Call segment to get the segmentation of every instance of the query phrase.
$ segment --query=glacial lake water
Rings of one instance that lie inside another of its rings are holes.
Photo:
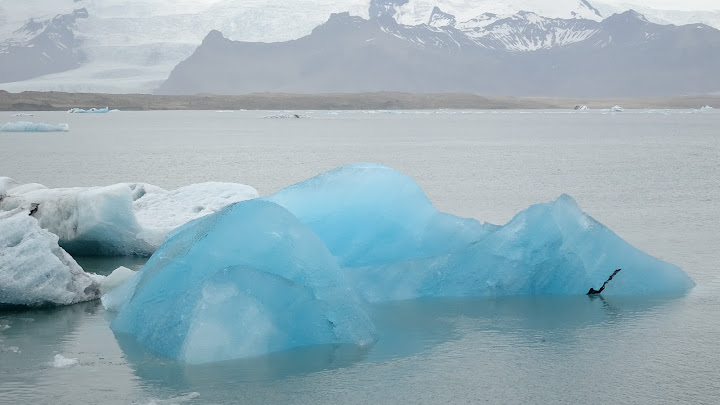
[[[576,297],[512,297],[492,299],[439,299],[375,305],[371,310],[380,338],[373,347],[311,347],[254,359],[191,367],[153,356],[110,332],[110,317],[97,302],[55,309],[0,312],[0,403],[109,404],[241,403],[258,404],[538,403],[717,404],[720,398],[720,112],[664,112],[628,111],[622,113],[541,111],[297,112],[309,118],[295,119],[264,118],[285,112],[123,112],[85,115],[48,112],[18,118],[0,112],[0,123],[19,120],[71,124],[68,133],[0,133],[0,175],[54,187],[104,185],[138,180],[169,188],[210,180],[248,183],[265,195],[319,173],[351,162],[368,161],[389,165],[414,178],[440,210],[501,225],[531,204],[553,200],[563,193],[571,194],[586,212],[647,253],[682,267],[698,285],[683,297],[602,298]],[[77,258],[84,269],[106,274],[120,264],[140,269],[143,258]],[[53,364],[56,355],[78,360],[78,365],[57,369]]]

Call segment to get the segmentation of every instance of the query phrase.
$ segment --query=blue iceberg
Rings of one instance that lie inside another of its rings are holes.
[[[316,233],[324,242],[343,267],[358,267],[435,256],[456,250],[483,238],[496,229],[496,226],[439,212],[432,204],[417,183],[409,177],[386,166],[367,163],[357,163],[333,170],[284,189],[273,195],[263,198],[286,208]]]
[[[554,202],[535,205],[520,213],[507,224],[484,238],[466,247],[450,253],[425,259],[401,261],[382,265],[344,269],[348,278],[363,297],[372,302],[430,297],[550,295],[585,295],[592,288],[599,289],[615,269],[622,269],[607,286],[603,295],[640,295],[680,293],[694,287],[693,281],[678,267],[654,258],[633,247],[600,223],[582,212],[571,197],[564,195]]]
[[[43,123],[35,123],[24,121],[19,121],[17,122],[9,122],[1,126],[0,127],[0,132],[65,132],[69,131],[69,124],[59,124],[55,125]]]
[[[176,231],[151,258],[142,270],[126,284],[103,297],[103,303],[109,309],[119,311],[111,326],[114,332],[133,335],[139,342],[158,354],[193,364],[249,357],[296,347],[324,344],[347,344],[366,345],[374,342],[374,328],[360,301],[347,283],[336,261],[319,238],[285,209],[266,201],[250,200],[227,207],[216,213],[190,222]]]
[[[680,268],[656,259],[634,248],[596,220],[583,213],[571,197],[564,195],[552,203],[532,206],[501,227],[436,211],[416,181],[390,168],[378,164],[358,163],[333,170],[284,189],[266,199],[285,207],[313,230],[326,244],[362,296],[372,302],[430,297],[533,295],[569,295],[586,294],[591,287],[599,288],[615,269],[622,269],[603,293],[610,295],[644,295],[685,291],[695,285]]]
[[[602,293],[610,295],[642,295],[685,292],[695,284],[681,269],[642,253],[582,211],[571,197],[564,195],[553,202],[531,206],[502,227],[439,212],[412,179],[383,165],[360,163],[335,169],[260,199],[240,202],[177,228],[132,281],[103,297],[104,306],[119,312],[112,324],[113,331],[133,335],[138,341],[159,354],[194,364],[252,356],[296,347],[332,343],[366,344],[373,341],[373,327],[365,312],[363,303],[431,297],[538,295],[586,295],[591,288],[600,288],[615,269],[622,269]]]

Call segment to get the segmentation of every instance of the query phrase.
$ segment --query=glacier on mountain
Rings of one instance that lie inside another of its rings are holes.
[[[0,132],[65,132],[69,131],[69,124],[58,124],[57,125],[42,123],[36,123],[24,121],[19,121],[17,122],[9,122],[0,126]]]
[[[639,251],[597,221],[583,213],[571,197],[564,195],[553,202],[531,206],[501,227],[438,212],[414,180],[381,164],[357,163],[324,173],[266,197],[237,203],[179,227],[156,252],[144,268],[127,283],[103,297],[104,307],[118,313],[111,326],[116,333],[128,334],[157,354],[190,363],[203,363],[254,356],[285,349],[316,344],[370,344],[374,338],[372,324],[365,312],[363,301],[376,302],[432,297],[543,295],[586,295],[614,276],[602,293],[610,295],[640,295],[682,293],[695,285],[682,270]]]

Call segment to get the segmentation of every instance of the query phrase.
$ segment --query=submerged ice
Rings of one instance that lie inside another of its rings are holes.
[[[335,169],[260,199],[241,202],[186,224],[174,231],[141,271],[126,284],[103,297],[105,307],[119,312],[111,327],[115,332],[129,334],[158,354],[192,363],[203,363],[257,355],[300,346],[329,343],[365,344],[372,341],[372,326],[363,309],[363,301],[375,302],[430,297],[537,295],[585,295],[590,288],[599,288],[615,269],[622,268],[602,294],[637,295],[684,292],[695,284],[681,269],[640,252],[596,220],[583,213],[571,197],[564,195],[554,202],[535,205],[522,212],[502,227],[438,212],[413,179],[382,165],[360,163]]]

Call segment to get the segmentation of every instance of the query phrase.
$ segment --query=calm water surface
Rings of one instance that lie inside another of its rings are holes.
[[[169,188],[205,181],[230,181],[253,185],[264,195],[321,172],[350,162],[369,161],[389,165],[415,178],[440,210],[501,224],[532,203],[549,201],[566,192],[574,197],[584,210],[642,250],[682,267],[699,285],[687,296],[633,299],[572,297],[545,297],[416,301],[386,304],[371,309],[381,339],[371,348],[316,347],[208,366],[186,366],[152,356],[128,341],[114,337],[108,326],[110,319],[97,302],[58,309],[0,313],[0,403],[158,403],[296,403],[300,404],[493,403],[717,403],[720,392],[720,231],[720,113],[679,111],[659,115],[638,111],[614,114],[546,111],[482,112],[441,111],[437,112],[307,112],[308,119],[266,119],[272,112],[126,112],[92,115],[35,113],[34,122],[70,123],[69,133],[29,134],[0,133],[0,175],[53,187],[102,185],[138,180]],[[107,273],[120,264],[139,269],[143,259],[77,258],[85,270]],[[80,361],[67,369],[52,366],[56,354]],[[0,122],[17,120],[5,112]]]

